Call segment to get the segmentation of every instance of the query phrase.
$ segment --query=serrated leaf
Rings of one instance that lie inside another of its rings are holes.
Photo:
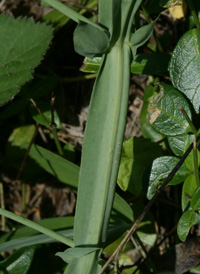
[[[148,110],[149,116],[149,122],[158,132],[167,136],[174,136],[186,133],[190,129],[187,121],[178,107],[182,106],[191,120],[191,113],[189,105],[186,100],[180,92],[171,86],[166,84],[161,83],[161,92],[157,95],[150,101]]]
[[[107,49],[109,45],[109,39],[107,33],[89,24],[81,23],[79,23],[74,32],[74,47],[76,52],[83,56],[88,56],[86,57],[93,58],[102,55]]]
[[[191,204],[192,209],[195,210],[199,210],[200,208],[200,188],[198,188],[195,192],[192,197]]]
[[[200,80],[199,76],[200,66],[200,30],[196,29],[192,29],[185,33],[178,42],[173,52],[171,60],[169,69],[170,71],[170,75],[172,82],[175,87],[181,91],[189,98],[193,105],[196,112],[200,111],[199,110],[200,102]]]
[[[170,59],[170,55],[158,53],[154,53],[150,54],[143,53],[135,56],[135,57],[131,64],[131,72],[135,74],[139,74],[156,75],[163,75],[168,74],[168,67]]]
[[[34,68],[38,65],[47,49],[51,40],[52,36],[52,31],[51,27],[44,24],[35,24],[32,19],[22,18],[15,19],[11,15],[0,14],[0,46],[1,50],[0,55],[0,80],[1,84],[0,89],[0,105],[4,104],[11,99],[19,92],[20,86],[32,78],[32,72]]]
[[[164,157],[160,157],[155,160],[154,160],[151,171],[147,196],[148,200],[149,198],[150,200],[162,183],[164,179],[166,179],[168,175],[176,165],[178,163],[179,159],[179,158],[172,156],[162,156]],[[176,185],[184,181],[190,173],[190,172],[185,165],[186,164],[183,164],[169,183],[169,185]]]
[[[177,228],[177,232],[179,237],[181,241],[185,241],[189,232],[190,229],[193,224],[195,217],[195,212],[192,210],[187,210],[189,211],[185,211],[179,220]]]
[[[183,212],[190,209],[190,200],[194,193],[197,188],[197,186],[195,176],[196,175],[192,174],[186,178],[183,185],[182,190],[182,197],[181,201],[182,209]]]

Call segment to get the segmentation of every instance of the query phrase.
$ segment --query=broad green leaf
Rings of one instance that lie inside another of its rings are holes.
[[[185,33],[181,38],[177,44],[173,52],[171,60],[169,69],[170,71],[170,75],[172,82],[175,87],[181,91],[189,98],[193,105],[196,112],[199,111],[200,101],[200,81],[199,77],[200,65],[200,30],[196,29],[192,29]]]
[[[153,86],[152,85],[148,85],[145,90],[143,100],[143,104],[140,117],[141,128],[143,136],[152,140],[152,142],[157,142],[164,138],[163,135],[159,134],[148,121],[147,116],[147,111],[149,103],[150,98],[155,92],[155,90]]]
[[[75,51],[81,55],[86,56],[90,58],[93,58],[103,54],[107,49],[109,45],[109,39],[107,33],[89,24],[81,23],[79,23],[74,32],[74,45]]]
[[[100,57],[96,57],[92,59],[87,57],[86,57],[83,62],[83,64],[81,68],[80,69],[81,71],[86,72],[93,73],[97,73],[99,70],[102,58]]]
[[[168,74],[168,67],[170,59],[170,55],[159,53],[155,53],[149,54],[143,53],[135,56],[135,57],[131,64],[131,72],[134,74],[138,74],[157,75],[163,75]]]
[[[153,163],[150,176],[148,191],[147,196],[148,200],[149,198],[150,200],[162,183],[164,179],[166,179],[168,175],[176,165],[178,163],[179,159],[179,158],[172,156],[164,156],[156,159]],[[169,185],[176,185],[184,181],[190,173],[190,172],[185,165],[186,164],[183,164],[169,183]]]
[[[33,20],[25,18],[21,18],[15,19],[11,15],[0,14],[0,46],[1,50],[0,55],[0,80],[1,84],[0,91],[0,105],[1,105],[12,99],[18,92],[21,86],[26,82],[32,78],[32,72],[34,68],[38,65],[47,49],[49,45],[50,41],[52,37],[52,31],[51,27],[39,23],[35,24]]]
[[[22,149],[26,149],[30,142],[33,136],[35,130],[35,126],[33,125],[27,125],[19,128],[14,129],[8,140],[8,145],[6,153],[7,156],[12,157],[18,159],[19,159],[13,150],[12,147],[19,147]]]
[[[166,84],[161,83],[161,92],[157,95],[149,102],[149,106],[148,110],[149,114],[149,122],[158,132],[167,136],[173,136],[182,134],[186,133],[190,130],[189,125],[187,121],[184,117],[179,107],[183,107],[191,120],[191,113],[189,105],[183,95],[177,90],[171,86]]]
[[[120,165],[117,182],[121,189],[124,191],[128,189],[136,196],[140,193],[143,188],[143,175],[147,167],[149,167],[154,159],[163,154],[160,146],[152,142],[148,139],[140,139],[135,137],[127,140],[124,143],[122,150]]]
[[[50,125],[51,127],[52,121],[52,116],[51,107],[50,103],[42,101],[38,101],[37,103],[36,101],[37,106],[40,110],[42,114],[38,113],[38,110],[31,104],[29,109],[33,119],[38,123],[47,127],[48,129]],[[57,127],[60,128],[61,126],[61,122],[58,115],[56,111],[54,109],[54,121]]]
[[[193,224],[195,217],[195,212],[192,210],[187,210],[189,211],[185,211],[179,220],[177,228],[177,232],[180,240],[183,241],[185,241],[189,232],[190,229]]]
[[[195,210],[199,210],[200,208],[200,188],[198,188],[195,192],[192,197],[191,204],[192,209]]]
[[[184,153],[184,149],[185,139],[188,138],[186,134],[180,134],[182,135],[170,136],[167,137],[169,145],[171,149],[176,156],[182,156]]]
[[[190,197],[192,197],[194,193],[197,188],[197,186],[195,176],[194,174],[190,174],[185,180],[182,189],[182,196],[181,200],[182,210],[183,212],[190,209]]]
[[[14,274],[27,274],[30,267],[34,256],[35,250],[37,248],[33,247],[25,247],[27,248],[22,248],[18,250],[13,253],[7,258],[4,260],[0,262],[0,272],[3,274],[3,273]]]
[[[143,244],[148,245],[153,247],[156,241],[157,237],[157,235],[155,229],[154,222],[152,220],[149,220],[141,222],[137,229],[137,235],[139,238],[143,243]]]

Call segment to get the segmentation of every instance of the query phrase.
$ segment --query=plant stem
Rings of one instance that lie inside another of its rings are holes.
[[[63,151],[62,147],[58,138],[58,137],[55,125],[52,125],[50,129],[51,129],[52,134],[54,138],[55,143],[59,154],[62,156],[64,154]]]
[[[196,14],[194,6],[192,0],[187,0],[188,5],[191,11],[191,13],[194,19],[197,29],[199,29],[200,31],[200,24],[197,14]]]
[[[0,208],[0,214],[20,223],[44,234],[58,241],[63,243],[68,246],[73,247],[74,247],[74,242],[70,239],[62,235],[61,234],[47,228],[34,222],[23,217],[13,213],[4,209]]]
[[[1,208],[5,209],[4,193],[3,183],[1,182],[0,182],[0,190],[1,204]],[[1,230],[4,231],[5,231],[5,216],[1,216]]]
[[[151,200],[148,202],[140,216],[138,217],[133,225],[129,231],[121,242],[117,248],[110,257],[102,268],[99,274],[103,274],[106,269],[110,263],[114,260],[116,256],[119,252],[123,245],[129,240],[131,236],[136,230],[138,226],[145,216],[158,197],[162,192],[169,182],[172,180],[176,173],[184,162],[187,157],[192,150],[193,148],[193,142],[188,148],[179,161],[172,171],[168,174],[168,176],[165,180],[161,186],[157,191]],[[198,143],[200,140],[200,134],[199,134],[196,139],[196,143]]]
[[[193,144],[193,153],[194,167],[195,178],[196,180],[197,186],[199,189],[200,185],[199,173],[198,166],[198,154],[197,150],[196,139],[194,139]]]
[[[197,135],[197,131],[191,120],[186,112],[182,106],[179,107],[179,108],[187,121],[191,129],[192,133],[196,136]]]
[[[70,77],[62,78],[61,81],[63,83],[70,83],[75,82],[82,81],[90,79],[93,79],[97,77],[97,74],[88,74],[90,75],[86,75],[77,77],[73,77],[69,78]]]
[[[49,121],[47,119],[43,113],[42,113],[40,109],[37,105],[35,101],[31,98],[30,99],[30,100],[33,105],[37,110],[39,114],[43,117],[44,120],[47,125],[47,126],[52,133],[54,138],[54,139],[58,152],[61,156],[63,155],[63,151],[59,140],[58,137],[55,125],[54,124],[50,125]]]

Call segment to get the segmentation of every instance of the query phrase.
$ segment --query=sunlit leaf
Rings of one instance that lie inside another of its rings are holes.
[[[172,82],[175,87],[181,91],[189,98],[193,105],[196,111],[199,111],[200,101],[200,77],[199,73],[200,69],[200,30],[196,29],[192,29],[194,30],[190,30],[183,35],[177,44],[173,52],[171,60],[169,70],[170,68],[170,74]]]
[[[177,90],[171,86],[166,84],[161,84],[161,92],[157,95],[150,101],[148,110],[149,114],[149,122],[158,132],[167,136],[173,136],[183,134],[190,130],[189,125],[187,121],[179,108],[182,107],[184,108],[190,118],[191,118],[191,113],[189,105],[183,95]]]

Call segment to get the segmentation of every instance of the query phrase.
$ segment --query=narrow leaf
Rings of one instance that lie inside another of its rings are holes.
[[[4,216],[20,223],[32,228],[53,238],[69,246],[73,247],[74,245],[73,241],[72,240],[67,238],[60,234],[53,231],[34,222],[23,217],[6,210],[0,208],[0,215]]]
[[[73,187],[77,187],[79,174],[79,167],[74,164],[71,162],[54,153],[39,146],[35,145],[31,148],[29,155],[29,157],[35,160],[39,165],[41,167],[54,176],[59,180]]]
[[[177,44],[173,52],[171,60],[169,69],[170,71],[170,75],[172,82],[175,87],[181,91],[189,98],[193,105],[196,112],[199,111],[200,101],[200,81],[199,77],[200,65],[200,30],[196,29],[192,29],[194,30],[190,30],[183,35]]]
[[[132,34],[130,42],[132,50],[134,51],[139,47],[146,43],[149,39],[151,36],[153,32],[154,26],[158,18],[157,19],[150,23],[150,24],[143,26],[137,30]]]

